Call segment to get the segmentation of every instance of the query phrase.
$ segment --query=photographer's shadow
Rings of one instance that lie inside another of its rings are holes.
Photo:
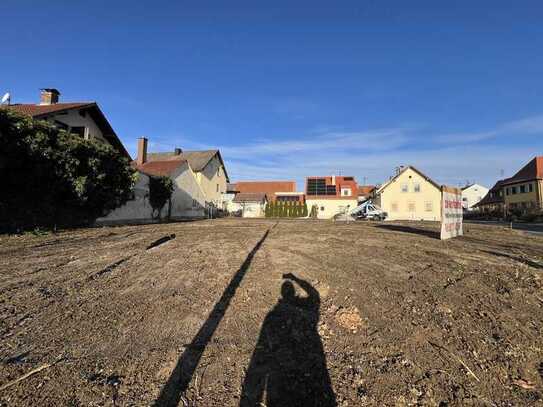
[[[307,282],[291,274],[282,276],[288,280],[283,283],[281,290],[282,297],[268,314],[265,319],[243,383],[240,403],[242,407],[267,405],[267,407],[282,406],[336,406],[336,399],[332,387],[326,364],[323,346],[317,329],[319,319],[320,297],[318,291]],[[296,296],[296,291],[292,280],[308,294],[306,298]]]

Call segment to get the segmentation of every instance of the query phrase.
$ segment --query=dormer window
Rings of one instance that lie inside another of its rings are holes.
[[[344,196],[351,196],[351,189],[349,188],[341,188],[341,195]]]

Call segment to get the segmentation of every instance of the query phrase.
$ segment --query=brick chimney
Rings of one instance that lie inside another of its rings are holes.
[[[138,165],[142,165],[147,162],[147,147],[148,139],[144,137],[140,137],[138,140],[138,150],[136,162]]]
[[[41,88],[40,99],[40,105],[50,105],[58,103],[59,99],[60,93],[57,89],[51,88],[43,88],[42,90]]]

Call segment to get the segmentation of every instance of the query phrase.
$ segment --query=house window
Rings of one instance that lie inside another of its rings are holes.
[[[219,192],[219,184],[216,184],[216,192]]]
[[[528,185],[529,192],[533,192],[533,184],[531,183],[529,184]]]
[[[520,193],[525,193],[526,191],[526,186],[524,185],[522,185],[518,188],[520,188]]]
[[[217,170],[217,177],[220,177],[220,167],[218,167]]]
[[[416,210],[415,203],[413,202],[409,202],[408,205],[408,211],[411,212],[415,212]]]
[[[85,136],[85,127],[79,126],[75,127],[71,127],[70,129],[70,133],[79,137],[84,138]]]
[[[341,191],[342,196],[351,196],[351,189],[349,188],[342,188]]]
[[[414,192],[420,192],[420,184],[416,183],[415,185],[414,183]]]
[[[425,211],[428,212],[432,212],[433,210],[433,203],[431,201],[427,201],[426,203],[425,201]]]
[[[193,199],[192,202],[192,206],[193,208],[197,208],[198,207],[198,203],[197,200]]]
[[[398,204],[399,203],[395,202],[391,204],[391,212],[398,212]]]
[[[514,186],[512,187],[511,188],[511,192],[513,195],[517,194],[517,188],[518,187]]]
[[[405,183],[401,185],[401,192],[408,192],[408,184],[405,184]]]
[[[324,205],[323,207],[322,205],[320,208],[320,211],[324,211],[325,209]]]

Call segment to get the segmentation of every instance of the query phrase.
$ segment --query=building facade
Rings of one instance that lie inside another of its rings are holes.
[[[219,150],[185,151],[177,147],[173,152],[155,153],[148,153],[147,158],[148,162],[184,160],[188,162],[192,170],[196,174],[196,179],[205,197],[206,207],[217,209],[224,209],[225,204],[222,199],[227,190],[227,186],[229,179],[224,163]]]
[[[322,177],[308,177],[306,180],[305,197],[307,206],[310,212],[316,213],[316,217],[320,219],[331,219],[337,215],[346,213],[358,206],[358,187],[354,177],[346,176],[324,176]]]
[[[488,214],[493,214],[500,217],[504,215],[504,209],[505,207],[503,193],[503,180],[499,180],[488,192],[483,198],[483,199],[474,205],[473,208],[483,213]]]
[[[534,157],[534,158],[522,168],[512,177],[502,181],[502,187],[505,207],[508,212],[518,211],[523,212],[533,210],[539,210],[543,208],[543,156]]]
[[[464,210],[469,211],[475,209],[475,205],[479,203],[487,194],[489,191],[489,189],[479,184],[472,184],[466,186],[462,188],[462,202]]]
[[[380,187],[376,192],[375,203],[388,214],[387,220],[414,220],[437,221],[441,221],[441,187],[431,179],[413,166],[407,166],[398,168],[396,175]]]

